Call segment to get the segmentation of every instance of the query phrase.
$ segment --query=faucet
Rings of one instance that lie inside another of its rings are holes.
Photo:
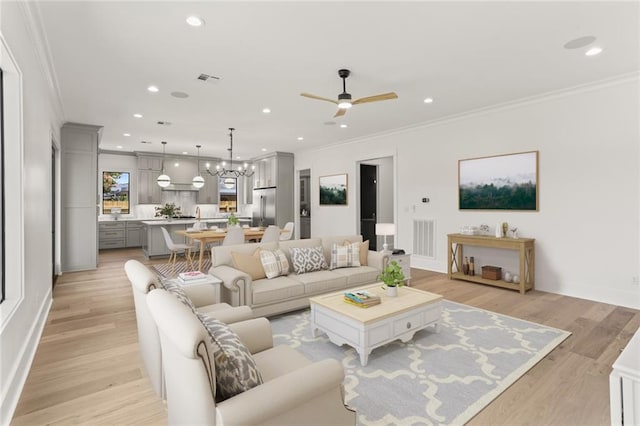
[[[200,215],[201,215],[200,211],[200,207],[198,206],[197,205],[195,212],[196,219],[199,221],[200,219]]]

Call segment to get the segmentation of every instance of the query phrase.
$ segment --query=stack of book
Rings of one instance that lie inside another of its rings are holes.
[[[181,282],[185,284],[189,284],[207,281],[210,277],[209,275],[204,273],[200,271],[187,271],[189,272],[178,273],[178,277]]]
[[[344,292],[344,301],[350,304],[364,308],[367,308],[381,303],[380,297],[370,292],[363,290],[358,291],[348,292]]]

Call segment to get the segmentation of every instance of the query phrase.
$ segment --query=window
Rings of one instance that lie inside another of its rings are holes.
[[[222,212],[237,212],[237,178],[229,178],[219,178],[219,191],[220,195],[219,210]]]
[[[129,181],[130,174],[127,172],[117,172],[105,171],[103,174],[103,202],[102,213],[107,214],[116,213],[127,214],[130,212]]]

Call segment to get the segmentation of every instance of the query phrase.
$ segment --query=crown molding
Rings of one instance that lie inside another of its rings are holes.
[[[59,125],[66,121],[59,84],[53,63],[48,41],[37,2],[23,1],[19,1],[18,5],[25,19],[27,31],[33,43],[37,59],[42,69],[49,90],[52,109]]]

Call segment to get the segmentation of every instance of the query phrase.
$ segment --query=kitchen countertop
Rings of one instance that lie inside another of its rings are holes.
[[[154,226],[162,225],[181,224],[192,224],[196,222],[196,219],[173,219],[170,221],[160,218],[152,219],[142,220],[143,224]],[[201,219],[200,222],[207,223],[226,223],[228,219],[226,218],[207,218],[205,219]],[[238,217],[239,221],[245,221],[252,219],[248,217]]]
[[[97,222],[120,222],[131,221],[154,222],[158,222],[169,223],[165,218],[144,218],[122,217],[118,218],[117,220],[109,217],[99,218]],[[221,217],[219,218],[202,218],[201,221],[204,222],[225,222],[229,219],[226,217]],[[174,219],[170,222],[183,223],[188,223],[195,222],[197,219]],[[241,220],[251,220],[251,217],[239,216],[238,219]]]

